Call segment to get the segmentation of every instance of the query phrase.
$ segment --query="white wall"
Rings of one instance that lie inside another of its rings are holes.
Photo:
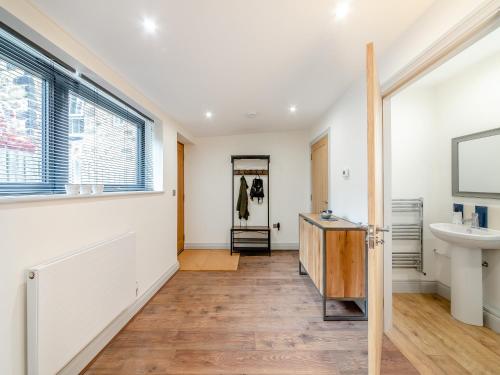
[[[438,177],[439,170],[434,151],[441,147],[436,136],[437,130],[434,92],[426,88],[408,90],[394,97],[391,102],[392,158],[392,199],[403,199],[424,198],[424,223],[427,224],[437,218],[440,195],[435,193],[440,181]],[[393,280],[417,280],[422,279],[435,280],[434,271],[434,237],[426,225],[424,229],[424,270],[427,274],[427,277],[413,269],[393,269]],[[392,250],[407,251],[417,251],[417,244],[413,241],[394,241]],[[408,215],[399,214],[393,218],[393,223],[399,221],[411,222],[416,219]]]
[[[489,207],[489,227],[500,230],[500,201],[471,198],[451,197],[451,139],[460,136],[500,127],[500,108],[498,104],[500,75],[500,52],[460,71],[443,81],[427,86],[410,87],[393,98],[391,109],[393,180],[393,197],[408,197],[423,196],[425,200],[425,268],[428,273],[427,279],[436,280],[450,286],[450,272],[449,245],[435,238],[426,227],[433,222],[451,222],[452,203],[464,203],[466,207],[466,216],[470,216],[474,205],[485,205]],[[489,267],[484,270],[484,304],[492,311],[500,317],[500,251],[484,251],[484,259],[488,261]],[[413,271],[393,270],[394,279],[418,279],[421,277]],[[481,166],[485,173],[489,172],[486,166]],[[437,249],[439,254],[434,254],[432,249]]]
[[[0,14],[1,20],[12,26],[19,26],[19,21],[11,18],[8,11],[40,34],[33,36],[48,43],[45,47],[49,49],[54,45],[77,60],[87,69],[94,72],[158,119],[163,123],[162,138],[155,141],[163,147],[162,160],[164,168],[159,170],[165,193],[116,197],[106,197],[37,202],[0,204],[0,250],[1,254],[0,271],[1,278],[0,287],[0,374],[19,375],[26,373],[26,293],[25,272],[28,267],[95,242],[106,240],[128,231],[134,231],[137,235],[137,273],[140,295],[156,282],[176,261],[176,198],[169,193],[176,187],[176,144],[178,132],[183,131],[152,103],[94,55],[25,1],[3,1],[3,8]],[[50,52],[58,53],[57,49]]]
[[[231,154],[257,154],[270,155],[270,224],[280,222],[281,230],[272,229],[272,242],[275,248],[287,248],[298,249],[298,213],[309,211],[310,159],[308,135],[306,131],[294,131],[292,132],[266,133],[216,137],[197,138],[194,145],[187,145],[185,151],[185,175],[186,245],[193,247],[228,246],[229,241],[229,230],[231,226]],[[248,225],[261,225],[267,222],[267,207],[264,198],[264,204],[260,205],[250,201],[250,216]],[[262,167],[258,163],[254,162],[246,165],[241,169],[250,169]],[[240,184],[239,177],[235,177],[235,202],[237,197]],[[246,177],[247,182],[250,187],[253,177]],[[266,192],[267,178],[263,177]]]
[[[489,207],[490,228],[500,229],[500,202],[496,200],[489,200],[469,198],[452,198],[450,194],[451,188],[451,145],[450,138],[500,127],[500,107],[497,102],[500,95],[500,53],[459,74],[436,88],[437,102],[437,122],[443,127],[441,142],[445,142],[446,147],[443,151],[442,179],[446,182],[447,200],[443,201],[443,205],[450,206],[452,202],[464,203],[468,205],[485,205]],[[500,316],[500,251],[484,251],[484,258],[490,265],[484,272],[483,276],[484,286],[484,304],[498,316]],[[486,172],[488,166],[484,166]]]
[[[313,129],[310,134],[311,139],[328,130],[330,131],[329,172],[329,209],[332,209],[337,216],[344,217],[355,222],[367,222],[367,136],[366,131],[365,88],[363,83],[358,82],[349,89],[337,102],[333,108],[321,122],[318,126]],[[342,171],[345,167],[350,169],[350,177],[346,179],[342,177]]]
[[[313,139],[330,127],[332,131],[333,147],[331,155],[330,193],[331,201],[330,207],[336,213],[355,221],[367,222],[367,195],[366,126],[366,97],[364,72],[357,81],[334,103],[330,109],[311,130],[309,139]],[[396,43],[382,55],[378,55],[380,79],[382,84],[386,82],[464,18],[472,13],[482,4],[490,2],[481,0],[439,0],[434,3],[412,27],[400,37]],[[342,167],[350,167],[352,178],[344,181],[340,176]]]
[[[367,126],[366,107],[366,89],[364,72],[360,72],[360,76],[342,96],[335,102],[327,113],[312,127],[309,139],[313,139],[329,128],[333,136],[333,143],[335,148],[330,154],[330,207],[336,213],[355,221],[367,222],[367,182],[366,137]],[[378,56],[378,62],[379,75],[382,86],[464,19],[468,17],[486,4],[498,4],[499,0],[439,0],[434,3],[392,46],[389,50]],[[392,288],[391,283],[392,277],[391,256],[384,256],[384,298],[385,302],[384,315],[385,328],[389,329],[392,324]],[[351,169],[352,179],[344,180],[338,178],[342,168],[341,164]],[[376,53],[380,52],[375,45]]]

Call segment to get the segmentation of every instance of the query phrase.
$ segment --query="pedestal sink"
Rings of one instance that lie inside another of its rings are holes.
[[[447,223],[437,223],[429,225],[431,232],[438,238],[452,245],[451,252],[451,315],[464,323],[481,326],[483,325],[483,302],[482,279],[482,249],[500,249],[500,231],[480,228],[473,228],[463,225]]]

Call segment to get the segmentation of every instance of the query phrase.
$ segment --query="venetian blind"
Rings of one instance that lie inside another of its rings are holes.
[[[120,191],[153,190],[152,146],[153,122],[134,109],[93,84],[85,81],[27,44],[2,29],[0,35],[0,195],[63,193],[67,183],[84,184],[104,184],[106,191]]]

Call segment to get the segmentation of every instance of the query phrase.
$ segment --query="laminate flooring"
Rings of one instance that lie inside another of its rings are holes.
[[[237,272],[221,272],[180,271],[164,286],[100,354],[84,373],[88,375],[143,374],[232,374],[271,374],[275,375],[296,374],[367,375],[367,322],[326,322],[322,321],[321,298],[308,276],[299,276],[298,271],[298,251],[276,251],[270,256],[241,256]],[[398,352],[392,350],[386,358],[390,367],[405,357],[396,358]],[[341,311],[347,308],[333,303],[329,308]]]
[[[452,375],[500,375],[500,335],[488,328],[469,325],[463,323],[453,318],[450,313],[450,305],[449,301],[437,295],[431,294],[393,294],[393,329],[388,334],[394,344],[410,361],[421,374]]]

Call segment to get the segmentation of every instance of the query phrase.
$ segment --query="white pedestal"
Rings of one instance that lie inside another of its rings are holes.
[[[483,298],[482,275],[482,250],[458,247],[453,247],[451,254],[451,313],[454,318],[465,323],[479,326],[483,326]]]

